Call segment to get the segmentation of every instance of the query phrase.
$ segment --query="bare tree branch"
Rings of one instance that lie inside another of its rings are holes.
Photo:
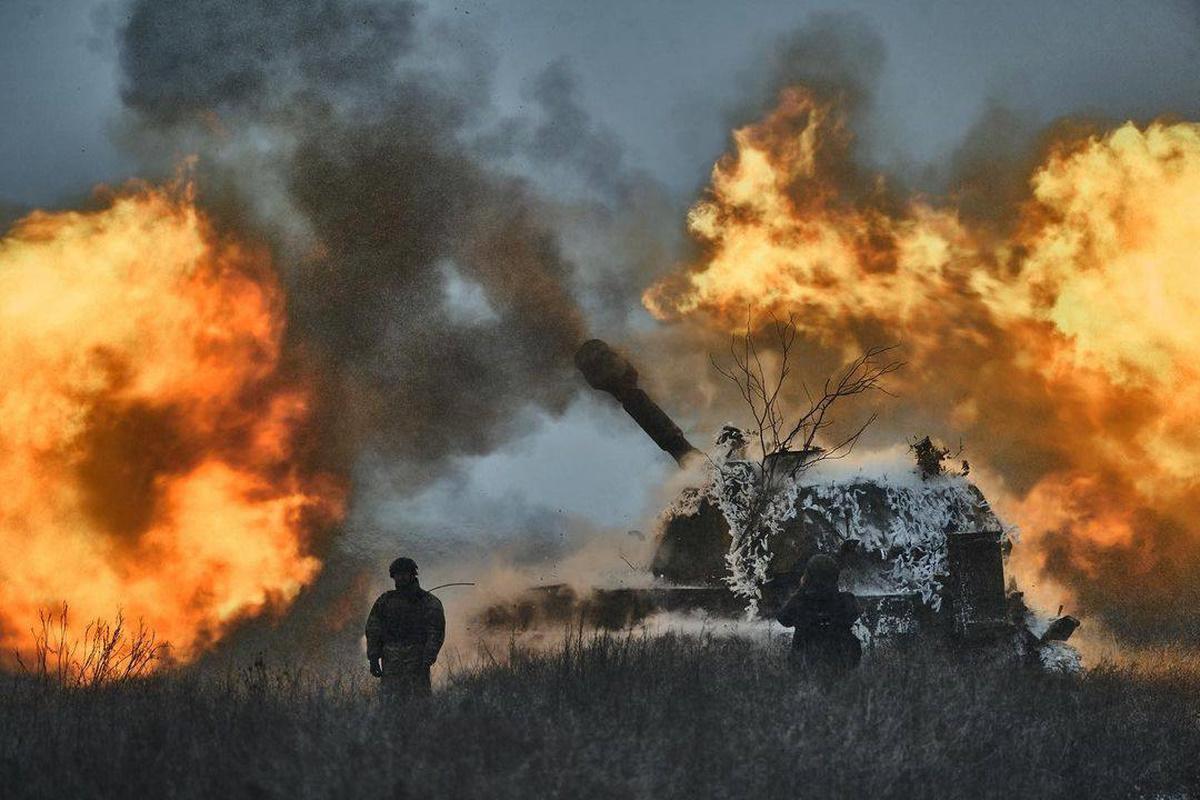
[[[744,335],[731,337],[729,348],[732,366],[725,366],[710,354],[710,361],[721,376],[735,385],[754,422],[754,433],[758,440],[760,459],[755,463],[758,485],[751,502],[747,535],[762,535],[759,522],[777,487],[778,470],[786,463],[789,476],[794,479],[818,463],[848,457],[877,415],[873,412],[849,434],[827,446],[821,444],[834,424],[833,408],[846,398],[877,391],[893,397],[883,384],[884,380],[905,365],[894,357],[896,346],[874,346],[852,361],[839,373],[824,380],[820,396],[815,395],[805,381],[800,384],[807,406],[797,409],[785,408],[785,388],[794,366],[794,346],[799,334],[794,315],[783,321],[772,314],[773,345],[779,356],[778,368],[769,374],[765,360],[755,339],[752,315],[748,309]],[[785,453],[796,453],[800,457],[790,461],[781,457]]]
[[[123,613],[119,610],[111,623],[99,619],[88,622],[79,638],[71,638],[67,603],[63,603],[56,613],[45,608],[38,611],[38,624],[30,630],[33,638],[29,660],[19,651],[15,652],[17,664],[23,672],[43,682],[67,688],[81,689],[128,681],[148,674],[163,657],[166,647],[141,620],[134,629],[128,629]]]

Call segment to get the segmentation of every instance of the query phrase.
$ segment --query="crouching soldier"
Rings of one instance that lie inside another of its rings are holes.
[[[427,696],[431,693],[430,671],[444,642],[445,622],[442,604],[434,595],[420,588],[416,563],[411,559],[401,557],[392,562],[388,571],[395,583],[395,589],[384,593],[376,601],[369,614],[366,625],[367,653],[371,675],[381,678],[381,690],[385,695],[394,697]]]
[[[851,627],[860,615],[858,605],[853,593],[838,591],[839,568],[835,559],[819,553],[809,560],[797,591],[782,608],[777,618],[782,625],[795,628],[790,659],[793,668],[827,676],[837,675],[856,667],[861,657],[861,646]]]

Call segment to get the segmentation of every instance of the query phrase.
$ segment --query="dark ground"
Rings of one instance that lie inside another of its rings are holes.
[[[428,798],[606,797],[1119,798],[1200,798],[1200,685],[1183,669],[1140,670],[1103,665],[1075,678],[965,663],[936,653],[880,653],[843,684],[826,688],[789,675],[780,648],[739,640],[669,636],[577,639],[544,656],[515,654],[511,662],[458,673],[431,701],[386,707],[365,681],[337,682],[259,666],[220,676],[178,673],[106,689],[63,691],[9,676],[0,685],[0,795],[6,798],[176,797],[267,798],[349,797]]]

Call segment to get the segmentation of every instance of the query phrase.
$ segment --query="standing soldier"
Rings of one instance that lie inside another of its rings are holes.
[[[391,563],[389,573],[395,583],[395,589],[383,593],[373,605],[366,623],[367,652],[371,675],[381,678],[381,688],[385,695],[402,697],[413,696],[428,696],[431,691],[430,671],[444,642],[445,620],[442,605],[434,595],[420,588],[416,563],[410,558],[400,557]]]
[[[782,625],[795,628],[791,656],[792,667],[828,676],[839,674],[855,667],[861,658],[861,646],[851,627],[860,615],[857,600],[851,592],[840,592],[838,588],[839,566],[829,555],[817,554],[809,560],[798,590],[781,610],[777,618]]]

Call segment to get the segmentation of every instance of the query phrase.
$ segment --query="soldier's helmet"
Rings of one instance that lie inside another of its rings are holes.
[[[405,557],[398,557],[389,565],[389,575],[394,577],[398,574],[405,573],[410,573],[414,575],[418,574],[418,568],[416,563],[413,559]]]
[[[808,560],[803,579],[803,584],[810,589],[836,590],[840,569],[836,561],[831,557],[825,554],[816,554]]]

